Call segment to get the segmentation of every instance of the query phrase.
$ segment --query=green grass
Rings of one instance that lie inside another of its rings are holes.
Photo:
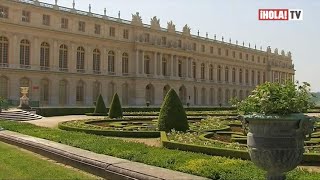
[[[165,149],[166,148],[149,147],[143,144],[123,141],[118,139],[113,139],[106,137],[82,133],[65,131],[57,129],[52,129],[40,127],[26,123],[5,121],[0,121],[0,126],[1,126],[8,130],[14,131],[33,136],[50,140],[92,151],[97,153],[109,155],[134,161],[184,172],[210,178],[222,180],[230,180],[237,179],[239,180],[264,179],[265,172],[255,167],[252,162],[236,159],[232,159],[182,151]],[[288,174],[287,179],[302,179],[307,180],[320,179],[320,173],[311,173],[296,169]]]
[[[94,179],[93,177],[77,171],[73,169],[69,169],[46,160],[38,158],[38,157],[30,153],[22,151],[17,148],[13,146],[8,145],[4,143],[0,142],[0,153],[1,151],[0,160],[0,179]]]

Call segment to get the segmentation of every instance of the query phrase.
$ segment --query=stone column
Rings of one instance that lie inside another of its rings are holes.
[[[94,105],[93,104],[93,81],[91,80],[86,80],[85,83],[84,97],[85,105],[90,106]]]
[[[69,44],[71,45],[71,48],[68,49],[68,60],[67,58],[68,64],[68,71],[71,72],[77,72],[76,67],[77,60],[76,57],[76,49],[77,49],[75,44],[73,43]],[[88,56],[85,56],[85,63],[87,62],[87,58],[86,57]],[[87,54],[89,53],[87,52],[86,52]],[[59,58],[59,55],[58,56]]]
[[[136,58],[135,56],[136,60],[135,58],[135,72],[136,76],[139,76],[140,72],[139,74],[139,51],[137,48],[135,51]]]
[[[67,93],[67,97],[69,97],[68,101],[66,105],[75,106],[76,104],[76,90],[77,80],[73,79],[68,79],[68,86]]]
[[[54,106],[58,106],[59,104],[59,79],[55,78],[51,78],[50,82],[49,97],[49,101],[50,105]]]
[[[172,54],[171,53],[170,66],[170,76],[173,77],[174,77],[174,58]]]
[[[162,65],[163,67],[162,61],[163,55],[164,54],[160,53],[159,62],[159,70],[160,68],[159,72],[159,76],[161,77],[165,76],[163,74],[163,69]]]
[[[153,74],[155,78],[157,75],[157,65],[158,57],[157,52],[154,52],[154,55],[152,63],[153,61]]]
[[[185,67],[186,71],[185,76],[187,80],[189,76],[188,77],[189,71],[189,65],[190,67],[188,57],[184,57],[184,60],[186,64],[186,69]]]
[[[59,64],[59,51],[58,42],[54,40],[53,45],[53,49],[51,55],[52,58],[50,58],[51,62],[50,64],[53,68],[54,70],[58,70]]]
[[[141,71],[142,69],[141,74],[144,75],[145,75],[145,71],[144,68],[145,64],[144,59],[144,51],[142,51],[142,55],[141,62],[142,60],[141,67]]]
[[[122,76],[122,55],[120,50],[118,50],[116,51],[115,64],[115,71],[117,76]]]
[[[12,40],[9,44],[9,55],[10,53],[9,59],[10,57],[9,62],[7,63],[18,66],[19,62],[19,52],[20,54],[19,48],[20,46],[19,45],[18,38],[16,34],[14,34]],[[13,58],[10,58],[11,56]]]
[[[86,53],[85,55],[84,64],[84,68],[86,73],[93,73],[93,48],[88,45],[87,46],[87,51],[84,53]],[[76,57],[72,59],[74,59],[75,61],[73,62],[76,62]],[[74,65],[73,65],[75,69],[76,67],[75,63]],[[72,53],[76,55],[76,52]]]
[[[30,64],[33,70],[34,69],[40,69],[40,50],[39,39],[40,38],[36,37],[34,39],[33,45],[32,43],[30,48],[31,52],[33,49],[33,53],[30,54]]]

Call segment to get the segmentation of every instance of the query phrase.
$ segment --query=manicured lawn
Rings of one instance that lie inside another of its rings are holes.
[[[62,166],[38,157],[35,155],[28,152],[23,151],[14,146],[11,146],[7,144],[0,142],[0,153],[1,151],[0,160],[0,179],[94,179],[94,177],[75,170],[70,168],[66,168]]]
[[[240,179],[238,180],[264,179],[265,172],[255,167],[252,162],[236,159],[232,159],[182,151],[165,149],[166,148],[149,147],[143,144],[123,141],[118,139],[113,139],[106,137],[76,132],[72,132],[55,129],[45,128],[25,123],[5,121],[0,121],[0,126],[1,126],[8,130],[14,131],[33,136],[50,140],[92,151],[97,153],[109,155],[130,160],[161,167],[215,179],[223,180],[223,179],[227,180]],[[287,179],[300,179],[309,180],[320,179],[320,173],[310,173],[297,169],[287,174]]]

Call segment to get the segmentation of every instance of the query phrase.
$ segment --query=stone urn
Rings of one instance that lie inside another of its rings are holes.
[[[311,118],[303,114],[291,114],[287,116],[248,115],[244,116],[244,123],[248,126],[247,143],[249,153],[252,161],[255,165],[264,170],[267,171],[266,178],[269,180],[282,180],[286,178],[284,173],[294,169],[303,160],[304,146],[304,141],[307,137],[308,134],[310,138],[313,130],[313,122]]]
[[[27,96],[29,89],[29,87],[20,87],[22,96],[20,99],[20,105],[17,107],[20,109],[22,109],[27,110],[32,108],[29,106],[29,98]]]

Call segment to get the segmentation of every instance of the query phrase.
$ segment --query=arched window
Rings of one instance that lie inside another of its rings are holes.
[[[9,47],[9,42],[7,38],[3,36],[0,36],[0,67],[8,67],[8,56],[9,52],[8,45]]]
[[[110,82],[108,85],[108,100],[109,104],[110,104],[115,93],[115,86],[114,82]]]
[[[237,91],[238,90],[234,89],[232,94],[232,98],[237,98]]]
[[[255,83],[255,72],[256,71],[252,70],[251,77],[251,85],[254,85]]]
[[[162,59],[162,75],[165,76],[167,75],[167,60],[164,56]]]
[[[93,52],[93,72],[96,74],[100,74],[100,71],[101,67],[100,69],[101,63],[101,54],[99,50],[98,49],[94,49]]]
[[[182,77],[182,62],[180,59],[178,62],[178,76],[181,77]]]
[[[41,70],[47,70],[49,69],[49,65],[50,51],[50,47],[48,43],[44,42],[41,43],[40,56],[40,66]]]
[[[68,71],[68,47],[66,45],[62,44],[59,49],[59,70],[62,71]]]
[[[128,59],[129,61],[129,57],[127,53],[123,53],[122,56],[122,73],[125,74],[125,75],[129,73],[129,68],[128,65],[129,67],[129,63]]]
[[[214,65],[210,64],[209,69],[209,80],[212,81],[213,79],[213,66]]]
[[[97,101],[98,97],[101,93],[101,83],[97,81],[96,80],[93,84],[92,91],[93,89],[93,101]]]
[[[146,74],[150,74],[150,57],[147,55],[145,55],[144,58],[144,73]]]
[[[258,71],[257,74],[257,84],[260,84],[260,71]]]
[[[218,101],[220,107],[222,104],[222,90],[220,87],[218,90]]]
[[[201,91],[201,105],[206,105],[206,96],[207,98],[206,93],[206,88],[203,87]]]
[[[214,88],[210,88],[209,100],[209,104],[212,105],[214,105],[214,99],[215,93]]]
[[[77,63],[76,68],[77,66],[77,72],[81,72],[81,73],[85,72],[84,67],[85,61],[84,63],[85,59],[85,51],[83,47],[78,47],[77,50]]]
[[[49,103],[49,81],[47,79],[43,79],[42,81],[41,79],[40,92],[40,103],[42,106],[50,104]]]
[[[126,84],[125,82],[122,86],[122,105],[128,105],[129,99],[129,90],[127,82]]]
[[[249,84],[249,71],[247,70],[245,70],[245,80],[246,84]]]
[[[197,105],[198,100],[198,96],[197,87],[194,86],[194,105]]]
[[[23,68],[30,68],[30,42],[28,40],[24,39],[22,41],[21,39],[20,46],[20,67]]]
[[[113,51],[109,51],[108,54],[108,73],[110,74],[114,74],[115,70],[115,53]]]
[[[154,90],[154,86],[152,84],[148,84],[146,87],[146,92],[145,97],[146,103],[150,103],[148,104],[153,105],[154,103],[154,95],[155,97]]]
[[[192,76],[195,80],[196,78],[196,63],[194,62],[192,62]]]
[[[236,81],[236,69],[234,68],[232,68],[232,82],[235,83]]]
[[[205,79],[205,65],[203,62],[201,65],[201,78],[202,80]]]
[[[267,73],[263,72],[263,83],[267,82],[266,81],[266,74]],[[289,77],[290,79],[291,81],[291,77]]]
[[[217,71],[217,78],[220,83],[222,81],[221,74],[222,76],[221,71],[221,67],[219,64]]]
[[[84,102],[84,82],[80,80],[77,84],[76,89],[76,103],[79,104],[83,104]]]
[[[239,69],[239,83],[241,84],[243,81],[243,76],[242,78],[243,74],[242,69]]]
[[[67,99],[68,95],[67,97],[67,81],[63,80],[62,79],[59,83],[59,104],[62,105],[66,105],[68,100]]]
[[[164,86],[163,91],[163,99],[164,99],[170,89],[170,87],[171,86],[168,85]]]
[[[8,82],[9,82],[7,78],[5,77],[0,77],[0,97],[6,99],[8,98]]]
[[[225,67],[225,82],[228,83],[229,81],[229,68],[227,67]]]
[[[182,85],[179,89],[179,97],[182,103],[182,104],[186,104],[187,100],[187,93],[186,89],[184,85]]]
[[[228,89],[226,89],[225,94],[225,104],[229,104],[230,96],[230,90]]]

